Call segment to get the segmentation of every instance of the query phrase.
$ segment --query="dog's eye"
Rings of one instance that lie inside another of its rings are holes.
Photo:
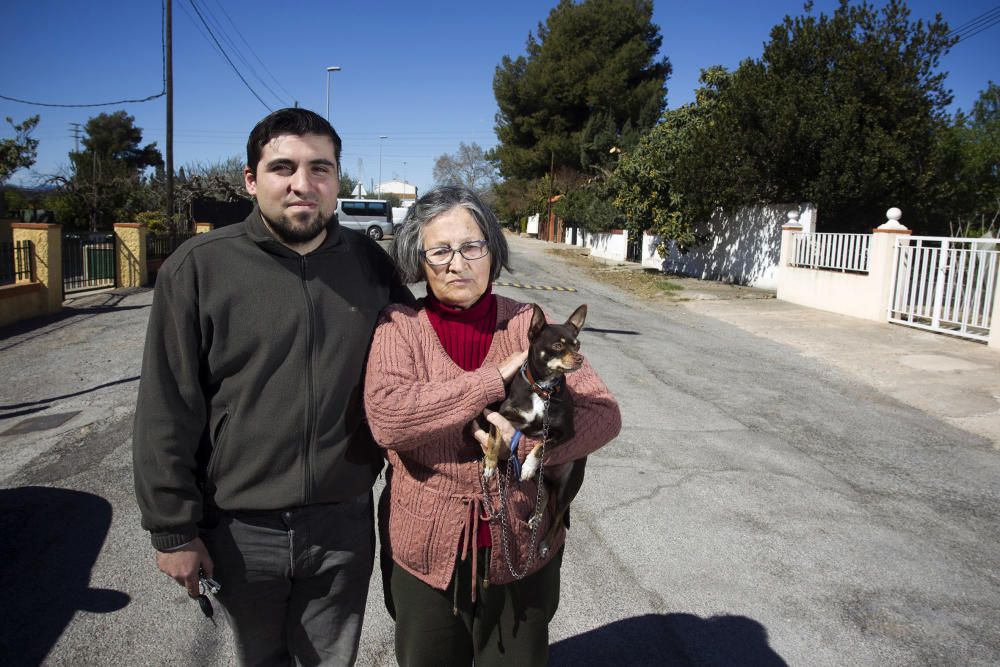
[[[553,344],[553,349],[556,351],[561,351],[565,348],[564,347],[563,343],[560,342],[558,343]]]

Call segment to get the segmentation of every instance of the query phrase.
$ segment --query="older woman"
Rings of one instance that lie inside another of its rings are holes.
[[[387,452],[389,468],[380,507],[380,532],[383,543],[383,580],[387,606],[396,621],[395,647],[400,666],[544,665],[548,655],[548,625],[558,607],[560,567],[565,530],[560,530],[549,550],[539,550],[538,535],[545,535],[553,519],[549,510],[534,533],[526,521],[536,507],[536,480],[522,482],[502,472],[485,481],[481,471],[482,446],[486,437],[480,417],[497,426],[508,445],[516,431],[502,416],[486,407],[505,398],[505,386],[525,362],[531,306],[492,294],[492,283],[508,265],[508,247],[495,216],[469,188],[443,187],[424,194],[411,208],[393,246],[392,255],[406,282],[427,281],[427,296],[415,309],[396,305],[386,309],[377,328],[367,367],[365,405],[374,438]],[[544,463],[549,470],[589,454],[615,437],[620,429],[620,411],[607,388],[587,363],[566,379],[575,404],[576,436],[546,451]],[[522,459],[533,443],[517,448]]]

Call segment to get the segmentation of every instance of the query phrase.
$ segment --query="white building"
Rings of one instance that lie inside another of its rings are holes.
[[[380,195],[395,194],[400,198],[401,202],[411,201],[415,201],[417,197],[417,189],[414,185],[398,180],[393,180],[377,184],[374,191]]]

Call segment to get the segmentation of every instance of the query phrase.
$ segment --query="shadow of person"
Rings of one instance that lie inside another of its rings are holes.
[[[677,613],[662,615],[651,614],[620,620],[561,641],[551,645],[549,664],[553,667],[595,667],[609,665],[628,667],[681,667],[685,666],[736,667],[786,667],[787,663],[768,645],[767,632],[760,623],[742,616],[716,616],[704,619],[694,615]]]
[[[112,508],[107,501],[95,495],[71,490],[37,487],[23,487],[0,490],[0,588],[4,601],[0,608],[0,651],[5,665],[36,665],[41,664],[76,612],[80,610],[98,613],[107,613],[121,609],[130,602],[129,596],[119,591],[89,588],[90,574],[110,527]]]

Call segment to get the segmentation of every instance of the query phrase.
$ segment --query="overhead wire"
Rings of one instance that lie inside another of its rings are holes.
[[[215,34],[219,35],[221,39],[229,48],[229,53],[234,54],[237,59],[242,63],[245,71],[249,71],[250,75],[256,79],[281,105],[287,105],[281,95],[277,94],[257,71],[255,68],[244,55],[242,51],[229,34],[225,27],[213,12],[207,3],[203,2],[202,8],[209,21],[215,29]]]
[[[26,100],[0,94],[1,99],[27,105],[54,108],[88,108],[147,102],[157,99],[166,95],[166,9],[165,0],[161,0],[161,48],[163,64],[162,79],[163,88],[160,93],[143,98],[118,100],[109,102],[91,103],[80,104],[76,103],[51,103]]]
[[[995,26],[1000,23],[1000,6],[997,6],[973,18],[954,29],[947,34],[947,37],[958,37],[954,45],[956,45]]]
[[[219,0],[215,0],[216,4],[225,16],[251,55],[255,58],[262,68],[271,78],[276,84],[290,99],[294,100],[295,96],[291,93],[283,86],[278,78],[270,71],[265,63],[261,59],[246,39],[226,10],[224,6]]]
[[[261,98],[236,67],[224,50],[205,19],[194,0],[187,0],[202,22],[211,37],[232,69],[257,100],[271,112],[274,110]]]

